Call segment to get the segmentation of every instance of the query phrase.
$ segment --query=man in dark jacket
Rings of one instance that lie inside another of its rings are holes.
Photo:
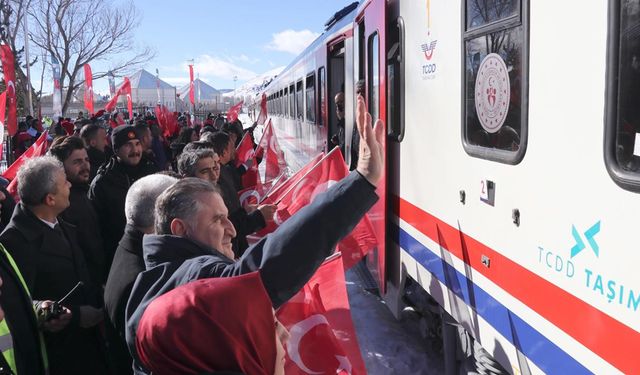
[[[85,144],[91,167],[90,172],[90,182],[96,176],[98,169],[107,161],[107,155],[106,153],[107,147],[106,131],[100,126],[96,124],[88,124],[81,127],[80,135]]]
[[[242,207],[237,194],[237,190],[234,181],[235,166],[233,164],[235,150],[234,145],[229,135],[224,132],[217,132],[211,138],[214,150],[219,157],[219,162],[221,166],[220,176],[218,180],[218,184],[221,190],[224,202],[229,212],[229,217],[238,235],[233,239],[233,247],[236,259],[240,257],[248,247],[246,236],[259,230],[266,226],[266,222],[273,219],[276,206],[267,204],[258,206],[255,211],[249,213]]]
[[[141,161],[142,151],[140,141],[132,125],[121,125],[114,129],[112,136],[112,142],[115,154],[109,161],[100,168],[96,177],[92,182],[89,191],[88,196],[100,218],[100,226],[104,243],[106,272],[107,276],[118,243],[122,237],[126,223],[124,210],[126,195],[129,188],[135,181],[153,172],[154,166]]]
[[[56,139],[49,149],[49,153],[63,163],[67,180],[71,183],[70,196],[69,195],[70,206],[59,215],[65,221],[76,226],[78,237],[78,243],[84,254],[90,274],[94,285],[104,285],[106,280],[104,247],[97,214],[87,196],[90,179],[90,161],[82,140],[75,136],[63,136]]]
[[[22,202],[16,207],[10,223],[0,236],[0,241],[14,258],[30,291],[35,300],[60,300],[80,282],[84,283],[66,298],[65,304],[71,311],[71,321],[65,329],[56,333],[46,333],[45,338],[51,374],[106,374],[106,365],[97,327],[98,323],[102,321],[104,313],[100,307],[100,297],[96,287],[92,284],[83,254],[77,244],[75,227],[62,221],[58,216],[69,206],[69,191],[70,185],[66,178],[62,164],[53,157],[46,156],[28,160],[18,172],[18,192]]]
[[[359,96],[358,111],[358,128],[363,137],[360,147],[360,157],[357,170],[316,198],[310,205],[302,209],[282,224],[277,230],[254,245],[237,261],[232,260],[233,254],[231,240],[235,235],[235,230],[227,217],[228,212],[218,190],[212,185],[199,179],[187,178],[173,185],[158,198],[155,213],[156,235],[145,236],[143,243],[146,271],[139,275],[133,288],[127,307],[127,343],[134,358],[136,371],[141,374],[148,373],[140,364],[135,345],[138,323],[149,303],[159,296],[179,286],[198,279],[235,276],[259,270],[266,290],[275,309],[280,306],[300,290],[334,248],[341,238],[349,233],[376,201],[375,186],[382,175],[384,155],[382,147],[383,129],[382,123],[378,121],[373,129],[363,99]]]
[[[110,320],[106,326],[107,334],[113,343],[110,349],[112,366],[118,374],[132,373],[131,359],[126,346],[125,337],[125,310],[128,299],[135,280],[138,274],[145,270],[142,247],[143,236],[154,232],[154,223],[153,212],[156,199],[161,193],[179,180],[170,176],[154,174],[141,178],[132,185],[127,194],[125,204],[125,214],[127,222],[123,236],[117,248],[104,292],[105,307]]]

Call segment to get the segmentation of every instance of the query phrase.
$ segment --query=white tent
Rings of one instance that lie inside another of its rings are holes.
[[[132,91],[132,100],[135,106],[146,106],[153,107],[159,103],[164,105],[171,110],[175,110],[176,106],[176,88],[165,82],[146,70],[142,69],[134,74],[129,79],[131,83]],[[127,98],[121,97],[118,102],[124,102]],[[121,81],[117,87],[120,87]]]

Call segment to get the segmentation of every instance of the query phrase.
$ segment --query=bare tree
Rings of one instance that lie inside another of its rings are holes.
[[[32,0],[0,0],[0,43],[9,45],[14,53],[15,62],[16,84],[16,90],[18,106],[25,108],[25,113],[30,112],[26,108],[26,97],[28,94],[28,90],[32,90],[33,95],[37,98],[38,96],[31,84],[27,79],[24,69],[26,69],[26,64],[28,63],[32,66],[37,60],[37,56],[33,61],[27,62],[23,63],[24,43],[23,24],[26,11],[30,6]]]
[[[97,61],[109,61],[111,65],[110,70],[116,75],[122,75],[133,71],[156,55],[149,47],[136,50],[134,44],[134,32],[140,21],[140,15],[131,0],[120,6],[114,5],[112,0],[33,0],[36,4],[29,10],[33,23],[31,41],[49,54],[57,58],[61,66],[60,86],[68,88],[62,99],[62,111],[65,113],[74,93],[84,83],[84,77],[77,77],[84,65]],[[94,80],[107,75],[107,71],[94,73]],[[120,54],[127,53],[118,61],[113,62]]]

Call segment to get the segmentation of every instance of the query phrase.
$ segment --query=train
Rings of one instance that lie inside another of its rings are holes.
[[[369,213],[379,244],[366,258],[367,266],[391,312],[400,319],[409,309],[421,313],[437,311],[447,373],[580,374],[640,374],[640,278],[635,216],[640,213],[640,7],[640,0],[565,1],[521,0],[361,0],[338,11],[325,25],[325,30],[264,89],[268,110],[288,163],[295,169],[331,147],[334,135],[343,130],[345,162],[352,166],[357,139],[354,131],[356,94],[363,94],[372,117],[385,122],[385,176],[377,190],[380,200]],[[344,94],[344,130],[336,114],[336,94]]]

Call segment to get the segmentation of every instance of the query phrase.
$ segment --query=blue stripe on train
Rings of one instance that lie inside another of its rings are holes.
[[[459,297],[486,321],[490,324],[514,346],[547,374],[592,374],[589,370],[551,341],[473,282],[422,244],[401,228],[394,224],[390,226],[392,239],[399,239],[399,245],[427,270]]]

